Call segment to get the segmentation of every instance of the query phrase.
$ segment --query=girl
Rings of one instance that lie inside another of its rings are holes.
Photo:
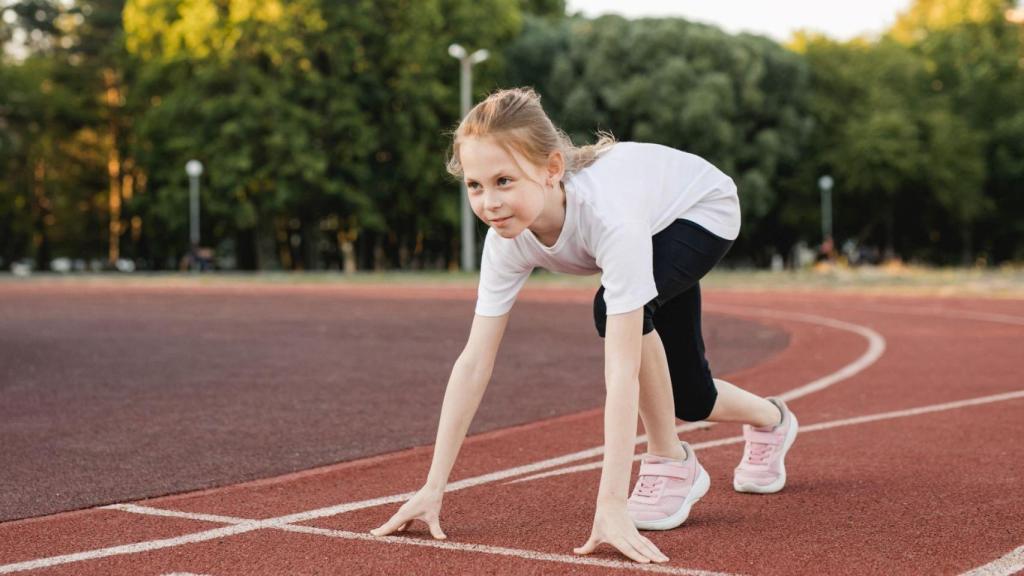
[[[736,491],[766,493],[779,491],[785,483],[784,456],[796,437],[797,420],[780,399],[763,399],[724,381],[712,379],[704,351],[701,329],[699,280],[721,259],[737,236],[740,225],[739,201],[733,181],[702,158],[660,145],[616,141],[606,134],[594,145],[577,148],[549,120],[531,88],[498,91],[473,108],[455,131],[448,172],[465,179],[473,212],[490,226],[484,245],[475,315],[466,347],[455,364],[445,393],[431,467],[425,485],[372,535],[385,535],[404,529],[413,519],[426,522],[434,538],[445,539],[438,518],[448,476],[487,385],[514,300],[535,266],[570,274],[601,274],[601,286],[594,298],[594,317],[598,334],[604,338],[606,393],[603,464],[591,536],[575,553],[588,554],[605,542],[637,562],[664,562],[669,559],[637,529],[664,530],[683,524],[692,505],[708,491],[709,477],[689,445],[677,438],[675,416],[688,421],[742,422],[746,444],[743,458],[733,473]],[[648,437],[647,453],[642,457],[638,482],[627,499],[638,411]]]

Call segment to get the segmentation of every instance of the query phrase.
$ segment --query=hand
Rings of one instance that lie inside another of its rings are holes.
[[[603,504],[599,502],[597,506],[592,533],[587,542],[581,547],[573,549],[575,553],[583,555],[590,554],[600,543],[608,543],[630,558],[640,563],[659,562],[666,562],[670,559],[662,553],[651,541],[639,533],[628,514],[624,503],[620,504]]]
[[[435,539],[442,540],[448,538],[441,529],[439,522],[439,517],[443,496],[443,491],[438,491],[423,487],[394,514],[389,520],[379,527],[371,530],[370,533],[375,536],[383,536],[404,530],[412,520],[421,520],[427,524],[431,534]]]

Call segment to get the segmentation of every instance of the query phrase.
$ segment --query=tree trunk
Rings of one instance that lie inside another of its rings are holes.
[[[259,265],[256,227],[239,230],[236,237],[237,248],[236,252],[237,266],[242,270],[252,271],[258,270]]]
[[[37,216],[35,223],[36,231],[34,237],[36,269],[45,271],[50,269],[51,251],[49,238],[47,229],[53,218],[51,210],[52,205],[46,194],[46,167],[45,160],[39,159],[36,163],[33,172],[33,186],[34,204],[36,208]]]
[[[974,264],[973,260],[973,246],[971,229],[969,225],[964,224],[962,228],[962,251],[961,260],[963,266],[970,266]]]
[[[383,270],[385,265],[385,259],[382,235],[378,233],[374,235],[373,260],[373,270],[378,272]]]
[[[894,214],[895,208],[891,207],[886,211],[885,220],[885,245],[883,259],[885,261],[891,260],[896,257],[894,236],[895,234]]]
[[[103,71],[103,78],[105,90],[105,102],[108,108],[109,120],[109,135],[107,165],[109,184],[109,209],[108,262],[113,265],[120,257],[120,239],[123,227],[121,220],[122,193],[121,180],[122,171],[119,153],[119,136],[116,110],[120,105],[121,96],[115,71],[108,68]]]
[[[283,270],[292,270],[294,263],[292,257],[291,249],[290,232],[287,225],[287,218],[279,217],[275,219],[275,243],[277,248],[280,265]]]

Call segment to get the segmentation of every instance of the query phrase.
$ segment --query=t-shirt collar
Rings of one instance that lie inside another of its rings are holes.
[[[531,230],[527,229],[528,236],[536,246],[549,253],[556,253],[566,244],[575,226],[575,209],[573,199],[575,196],[575,190],[573,189],[571,179],[567,178],[563,180],[565,189],[565,216],[562,228],[555,244],[549,247],[539,240]]]

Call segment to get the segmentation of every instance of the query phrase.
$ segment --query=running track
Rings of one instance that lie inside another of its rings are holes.
[[[802,422],[802,432],[788,460],[789,482],[781,493],[768,496],[737,494],[731,490],[731,472],[742,450],[736,425],[681,426],[682,437],[694,444],[713,481],[711,489],[680,529],[646,534],[673,560],[665,565],[635,565],[607,547],[586,558],[571,553],[589,534],[601,462],[601,410],[593,410],[469,437],[463,447],[441,515],[448,541],[434,542],[421,524],[414,524],[404,536],[373,538],[366,531],[384,521],[424,479],[430,458],[429,446],[233,486],[0,524],[0,573],[196,575],[277,574],[615,574],[648,572],[698,574],[1011,574],[1024,569],[1024,382],[1020,355],[1024,332],[1024,301],[730,291],[705,294],[706,313],[752,320],[787,331],[790,346],[757,366],[727,376],[731,381],[759,393],[785,395]],[[524,293],[523,299],[589,303],[592,291],[536,289]],[[390,291],[396,298],[411,297],[407,288]],[[366,289],[350,289],[355,299]]]

